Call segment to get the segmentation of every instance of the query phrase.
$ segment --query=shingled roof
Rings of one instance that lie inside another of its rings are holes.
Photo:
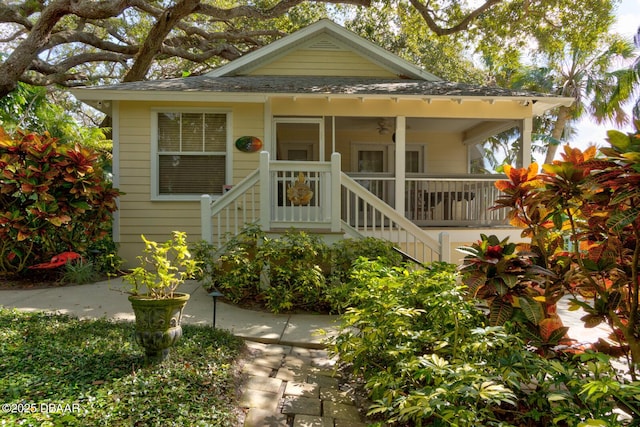
[[[213,77],[205,75],[193,77],[150,81],[142,81],[87,88],[96,91],[143,91],[188,92],[192,91],[222,93],[246,93],[272,95],[277,94],[340,95],[370,95],[442,97],[501,97],[536,98],[555,97],[555,95],[527,91],[513,90],[492,86],[482,86],[442,81],[431,81],[407,79],[395,79],[339,77],[258,76]]]

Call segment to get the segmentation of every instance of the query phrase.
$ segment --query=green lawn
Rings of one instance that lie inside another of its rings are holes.
[[[133,324],[112,322],[105,320],[79,320],[73,317],[40,313],[21,313],[0,308],[0,403],[2,407],[0,426],[236,426],[234,362],[241,348],[241,341],[227,333],[207,327],[183,326],[183,338],[171,351],[170,359],[159,366],[145,366],[143,353],[133,338]]]

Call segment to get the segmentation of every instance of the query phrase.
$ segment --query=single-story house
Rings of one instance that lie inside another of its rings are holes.
[[[571,98],[485,86],[475,86],[445,81],[328,20],[322,20],[201,76],[72,89],[72,93],[84,102],[110,114],[113,120],[113,163],[114,185],[123,191],[114,225],[114,238],[119,244],[121,256],[131,265],[142,248],[140,235],[164,242],[173,230],[185,231],[192,239],[219,243],[248,223],[258,221],[263,230],[276,234],[293,226],[334,238],[372,236],[393,240],[403,252],[421,261],[459,259],[454,247],[478,240],[480,233],[518,236],[520,232],[509,227],[502,212],[488,209],[499,194],[493,184],[500,176],[477,173],[476,166],[483,156],[478,144],[506,130],[517,129],[520,141],[519,165],[526,166],[530,160],[532,119],[558,106],[573,103]]]

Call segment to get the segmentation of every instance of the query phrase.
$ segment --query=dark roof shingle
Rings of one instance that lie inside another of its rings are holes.
[[[107,86],[93,87],[86,89],[112,91],[165,91],[188,92],[192,91],[221,93],[288,94],[347,95],[397,95],[444,96],[452,97],[461,96],[494,97],[554,97],[554,95],[526,91],[512,90],[491,86],[479,86],[442,81],[433,81],[405,79],[361,78],[354,77],[278,76],[252,76],[212,77],[204,75],[185,78],[124,83]]]

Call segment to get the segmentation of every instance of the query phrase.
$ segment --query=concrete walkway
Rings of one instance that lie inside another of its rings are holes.
[[[113,280],[83,285],[30,290],[0,290],[0,306],[27,311],[42,310],[74,315],[83,318],[103,318],[133,321],[134,315],[126,292],[130,287],[119,278]],[[275,343],[312,348],[321,348],[325,330],[327,334],[335,334],[336,316],[305,314],[274,314],[243,309],[218,301],[216,311],[216,327],[227,330],[239,337],[249,340],[265,343]],[[190,281],[178,289],[182,292],[189,293],[191,297],[183,313],[183,322],[187,324],[211,325],[213,321],[213,300],[198,282]]]
[[[336,316],[301,314],[274,314],[243,309],[218,301],[216,309],[216,326],[246,340],[247,349],[246,356],[239,362],[242,367],[243,381],[240,387],[240,424],[249,427],[357,427],[365,425],[353,401],[342,388],[341,380],[334,371],[335,360],[329,358],[321,343],[325,338],[336,333]],[[125,292],[129,286],[119,278],[108,281],[77,286],[29,290],[0,290],[0,306],[25,311],[47,311],[87,318],[106,318],[116,320],[134,321],[134,315]],[[213,301],[198,282],[188,282],[179,290],[192,295],[183,313],[183,324],[213,325]]]

